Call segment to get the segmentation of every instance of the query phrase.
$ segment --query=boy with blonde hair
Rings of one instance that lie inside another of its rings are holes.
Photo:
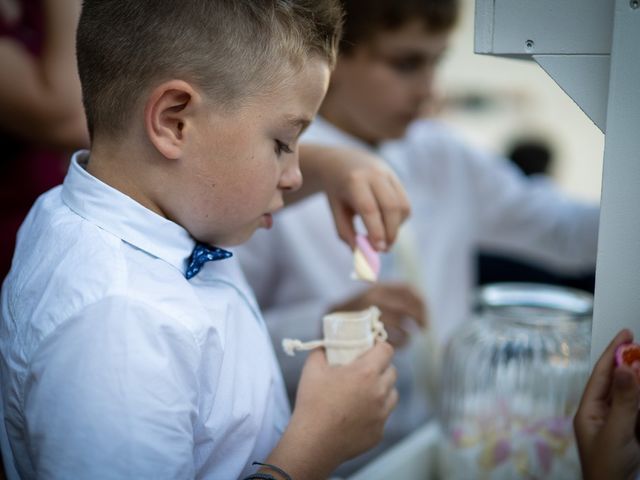
[[[317,111],[326,90],[340,28],[341,10],[333,0],[186,0],[86,0],[78,29],[77,54],[92,148],[75,154],[64,184],[39,198],[20,231],[12,269],[3,286],[0,351],[2,451],[10,478],[237,478],[251,475],[253,461],[268,463],[259,478],[325,478],[340,462],[369,448],[380,438],[384,422],[397,400],[391,347],[381,343],[348,367],[330,368],[319,351],[309,359],[291,420],[283,383],[256,301],[228,247],[246,241],[258,227],[271,227],[271,214],[283,205],[283,194],[302,186],[296,140]],[[409,213],[406,201],[393,173],[360,157],[332,161],[325,148],[305,150],[305,172],[312,180],[310,188],[324,186],[332,193],[343,236],[351,240],[352,228],[345,220],[356,211],[365,214],[373,242],[392,242],[398,224]],[[371,179],[383,175],[391,185],[381,190]]]

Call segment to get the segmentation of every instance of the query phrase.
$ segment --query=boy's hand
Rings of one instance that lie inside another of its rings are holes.
[[[353,223],[355,215],[359,215],[365,224],[370,242],[379,251],[385,251],[395,241],[399,227],[408,216],[410,212],[409,202],[403,187],[393,171],[380,159],[371,153],[356,148],[334,148],[311,145],[302,145],[300,149],[301,167],[304,179],[303,195],[319,190],[324,190],[328,197],[340,238],[354,248],[356,234]]]
[[[383,342],[378,344],[348,365],[332,367],[327,362],[325,352],[320,350],[311,353],[302,372],[295,405],[294,420],[303,423],[309,431],[318,431],[317,440],[323,439],[324,445],[318,441],[317,448],[341,462],[365,451],[376,445],[381,440],[385,421],[398,401],[398,394],[395,388],[396,370],[391,363],[393,348],[388,344]]]
[[[353,224],[354,216],[359,215],[364,222],[370,243],[379,251],[386,251],[395,241],[399,228],[410,212],[410,205],[403,187],[391,169],[385,164],[368,153],[354,150],[344,154],[350,157],[350,162],[342,161],[336,169],[333,179],[325,188],[340,238],[354,248],[356,232]]]
[[[595,479],[619,480],[635,478],[640,468],[640,444],[638,438],[640,427],[638,412],[640,404],[640,386],[637,380],[637,372],[626,366],[615,366],[615,351],[619,345],[631,342],[633,338],[632,333],[623,329],[611,342],[596,364],[585,390],[574,420],[574,427],[584,476],[586,480]]]
[[[381,320],[384,324],[389,336],[388,342],[397,348],[406,344],[410,334],[408,330],[407,320],[412,320],[421,328],[426,328],[428,322],[426,305],[421,296],[413,287],[405,283],[376,283],[365,291],[332,308],[332,311],[357,311],[365,309],[373,305],[377,306],[381,312]]]
[[[318,350],[311,353],[304,368],[298,390],[295,407],[291,421],[280,443],[267,462],[275,464],[287,471],[292,478],[325,479],[341,463],[373,447],[381,440],[385,422],[398,400],[398,394],[395,388],[396,372],[391,363],[394,348],[382,341],[350,364],[342,366],[329,366],[324,351]]]

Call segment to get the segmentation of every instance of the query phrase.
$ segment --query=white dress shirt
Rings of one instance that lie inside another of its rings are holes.
[[[207,263],[195,277],[186,281],[184,272],[195,242],[184,228],[154,213],[88,174],[82,165],[89,160],[87,151],[74,155],[65,183],[39,198],[20,230],[12,269],[3,286],[0,331],[0,366],[3,420],[0,430],[3,456],[11,479],[18,472],[21,478],[98,479],[235,479],[248,473],[252,461],[264,461],[281,436],[290,414],[282,379],[260,312],[235,258]]]
[[[474,255],[479,244],[526,257],[551,267],[577,271],[595,266],[599,210],[595,207],[571,201],[547,182],[530,181],[505,160],[468,147],[443,126],[433,121],[417,121],[403,139],[383,144],[377,151],[395,171],[406,188],[413,211],[392,253],[382,256],[381,280],[407,280],[418,287],[426,299],[434,336],[442,343],[469,317],[474,281]],[[238,253],[249,282],[254,289],[275,344],[285,336],[310,340],[320,336],[320,318],[334,305],[364,290],[368,285],[351,280],[352,252],[337,236],[326,197],[319,194],[286,209],[275,217],[273,230],[258,232]],[[406,348],[395,354],[399,375],[400,404],[387,424],[390,441],[418,426],[426,402],[424,392],[412,386],[411,356]],[[305,133],[302,141],[329,145],[371,148],[318,117]],[[277,349],[289,392],[295,389],[305,355],[290,358]]]

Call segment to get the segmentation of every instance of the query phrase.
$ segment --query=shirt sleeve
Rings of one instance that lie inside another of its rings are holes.
[[[471,203],[476,210],[478,242],[483,247],[526,257],[551,268],[573,271],[595,268],[599,215],[599,206],[572,199],[562,192],[550,181],[543,179],[533,179],[525,176],[505,159],[495,158],[467,149],[463,154],[468,157],[470,188],[472,194]]]
[[[32,359],[24,391],[24,408],[30,455],[38,478],[49,479],[89,478],[94,479],[149,478],[178,479],[194,478],[193,446],[194,424],[197,414],[197,392],[198,346],[191,333],[174,319],[150,307],[123,297],[110,297],[86,308],[59,328],[46,339]]]

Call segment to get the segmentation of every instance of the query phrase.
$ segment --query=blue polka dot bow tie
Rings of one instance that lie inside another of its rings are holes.
[[[199,273],[202,267],[206,262],[226,259],[231,257],[232,253],[218,247],[207,245],[203,243],[197,243],[189,259],[189,263],[185,275],[186,279],[190,279]]]

